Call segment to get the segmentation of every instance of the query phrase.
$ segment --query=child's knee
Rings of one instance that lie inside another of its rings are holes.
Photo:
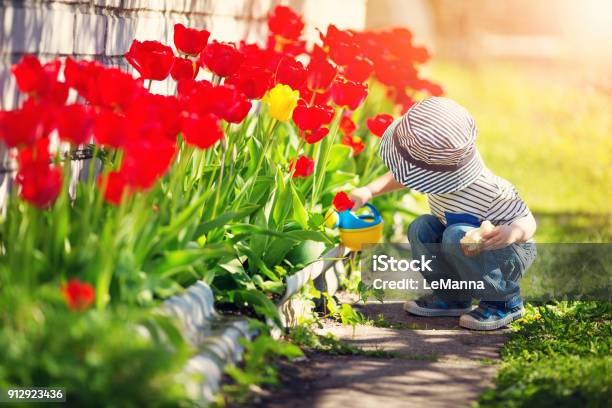
[[[408,236],[409,242],[414,243],[419,242],[424,243],[431,242],[435,223],[441,223],[435,216],[431,215],[421,215],[411,222],[408,228]]]
[[[442,239],[442,245],[446,251],[451,250],[456,250],[461,251],[460,241],[465,235],[467,231],[473,227],[466,224],[455,224],[446,228],[443,234]]]

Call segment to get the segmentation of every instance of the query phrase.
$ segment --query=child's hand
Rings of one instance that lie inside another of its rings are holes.
[[[495,227],[492,231],[482,234],[482,250],[493,250],[500,249],[517,242],[520,238],[520,234],[514,226],[510,225],[500,225]]]
[[[356,204],[352,209],[357,209],[361,207],[365,204],[372,199],[372,194],[371,190],[367,187],[361,187],[354,190],[349,193],[349,198]]]

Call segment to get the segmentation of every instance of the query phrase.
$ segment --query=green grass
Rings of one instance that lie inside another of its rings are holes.
[[[609,214],[592,214],[568,213],[564,214],[554,213],[536,213],[538,228],[536,236],[537,241],[550,243],[559,242],[571,243],[576,242],[587,242],[591,243],[604,242],[612,242],[612,216]]]
[[[457,100],[473,114],[479,130],[478,146],[488,166],[497,174],[511,181],[536,215],[542,214],[540,227],[536,238],[541,242],[611,241],[612,187],[612,115],[609,108],[612,103],[612,97],[592,90],[562,72],[550,68],[506,63],[475,65],[432,62],[428,75],[444,84],[447,96]],[[556,217],[563,219],[556,225]]]
[[[478,406],[483,407],[584,407],[606,407],[612,399],[612,357],[610,353],[612,338],[612,328],[609,323],[612,316],[612,306],[608,303],[590,303],[582,302],[570,304],[566,303],[537,307],[528,307],[528,315],[512,328],[516,330],[502,350],[503,365],[496,379],[496,388],[487,391],[481,396]]]

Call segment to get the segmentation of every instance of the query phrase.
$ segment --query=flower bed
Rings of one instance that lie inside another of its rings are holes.
[[[288,279],[338,243],[335,232],[324,228],[325,214],[337,192],[378,176],[385,168],[375,157],[378,140],[395,115],[409,108],[416,97],[441,94],[440,87],[418,76],[418,67],[430,57],[425,49],[413,46],[407,29],[366,32],[342,31],[331,25],[311,48],[299,39],[304,25],[299,14],[279,5],[269,16],[270,33],[266,45],[219,43],[206,31],[175,25],[174,48],[154,41],[134,42],[125,57],[139,76],[92,61],[54,60],[43,64],[33,56],[25,56],[12,70],[25,100],[17,110],[0,112],[0,140],[15,151],[17,165],[14,188],[0,222],[0,342],[7,351],[0,356],[0,387],[11,385],[63,386],[72,401],[110,401],[123,406],[150,402],[156,398],[173,403],[189,398],[177,377],[194,350],[166,317],[157,314],[155,306],[200,280],[212,288],[217,309],[280,323],[276,302],[285,294]],[[93,153],[90,167],[72,195],[68,194],[71,168],[70,151],[87,145]],[[151,83],[171,77],[176,83],[176,95],[165,96],[149,93]],[[131,336],[131,330],[145,325],[149,336]],[[390,206],[382,204],[384,218],[390,219]],[[126,393],[117,391],[119,380]]]

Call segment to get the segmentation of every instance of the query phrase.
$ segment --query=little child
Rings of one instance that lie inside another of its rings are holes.
[[[423,277],[429,281],[447,279],[484,282],[484,289],[469,291],[438,290],[431,295],[404,304],[404,310],[419,316],[461,316],[459,323],[462,327],[477,330],[496,330],[521,317],[524,312],[518,281],[536,257],[535,245],[531,241],[536,229],[536,222],[529,209],[519,196],[512,184],[492,173],[485,165],[475,145],[477,133],[475,122],[467,110],[449,98],[433,97],[417,103],[402,117],[389,126],[382,138],[379,154],[390,171],[366,186],[358,188],[349,194],[359,208],[373,197],[406,187],[427,194],[432,215],[421,215],[410,224],[408,234],[413,258],[424,256],[432,260],[432,271]],[[496,227],[482,234],[480,252],[464,254],[460,241],[468,231],[479,226],[486,219]],[[472,310],[472,298],[480,299],[479,307]]]

